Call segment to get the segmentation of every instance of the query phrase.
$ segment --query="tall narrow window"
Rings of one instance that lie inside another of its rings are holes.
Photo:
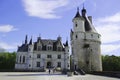
[[[23,56],[23,63],[25,63],[25,56]]]
[[[20,64],[21,62],[21,55],[20,57]]]
[[[75,24],[76,28],[78,26],[76,22]]]
[[[76,40],[78,38],[77,34],[76,36]]]
[[[58,62],[57,65],[57,67],[61,67],[61,62]]]
[[[40,62],[37,62],[37,67],[40,67]]]

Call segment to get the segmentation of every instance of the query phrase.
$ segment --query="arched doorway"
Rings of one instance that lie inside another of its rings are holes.
[[[52,62],[47,62],[47,68],[51,68],[52,66]]]

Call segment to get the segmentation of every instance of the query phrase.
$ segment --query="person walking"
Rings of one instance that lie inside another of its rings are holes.
[[[49,75],[51,71],[49,68]]]

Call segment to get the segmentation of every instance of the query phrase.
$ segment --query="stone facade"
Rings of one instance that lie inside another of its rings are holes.
[[[64,69],[69,69],[69,49],[68,42],[67,40],[65,44],[62,44],[61,37],[58,37],[57,40],[43,39],[40,38],[42,37],[38,37],[37,41],[36,42],[32,42],[32,38],[28,44],[27,37],[26,35],[25,43],[18,47],[17,55],[16,56],[16,60],[15,69],[28,70],[39,70],[47,68],[59,68],[63,70]]]
[[[92,17],[90,16],[87,17],[86,14],[86,9],[83,8],[81,12],[83,14],[81,15],[80,16],[79,10],[80,9],[78,9],[76,14],[74,18],[73,19],[73,29],[71,29],[70,38],[71,36],[71,41],[72,57],[72,69],[76,69],[75,70],[79,69],[83,69],[85,71],[102,71],[101,53],[101,47],[100,49],[101,42],[101,38],[100,40],[101,35],[96,31],[92,23]]]

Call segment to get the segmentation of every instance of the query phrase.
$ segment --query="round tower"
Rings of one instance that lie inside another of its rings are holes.
[[[83,9],[81,11],[82,16],[81,17],[79,13],[79,9],[78,8],[77,13],[73,20],[73,30],[71,30],[71,35],[70,33],[71,41],[72,54],[73,60],[72,58],[73,64],[73,66],[74,70],[83,69],[85,71],[102,71],[101,55],[101,51],[100,47],[101,43],[101,38],[100,40],[101,35],[98,33],[97,32],[94,27],[92,23],[92,19],[91,15],[90,17],[87,17],[86,12],[87,12],[85,8],[83,6]]]

